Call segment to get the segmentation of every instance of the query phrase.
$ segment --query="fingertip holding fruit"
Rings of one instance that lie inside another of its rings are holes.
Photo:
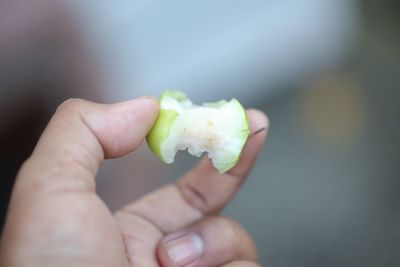
[[[175,156],[178,151],[187,149],[190,154],[200,157],[206,151],[215,168],[221,173],[227,172],[236,165],[239,160],[242,151],[250,134],[250,130],[246,112],[238,100],[234,99],[227,101],[223,100],[212,103],[205,103],[201,106],[193,104],[183,93],[177,91],[167,90],[159,99],[160,107],[160,111],[157,119],[147,137],[147,142],[150,149],[163,161],[169,164],[174,162]]]

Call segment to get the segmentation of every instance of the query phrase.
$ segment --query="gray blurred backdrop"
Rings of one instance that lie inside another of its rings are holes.
[[[1,221],[3,220],[15,174],[22,161],[29,155],[40,133],[58,104],[70,97],[82,97],[93,101],[111,102],[129,99],[147,94],[158,95],[167,88],[184,90],[195,103],[235,97],[248,107],[256,107],[267,112],[271,122],[269,137],[255,168],[240,192],[224,213],[243,223],[255,239],[263,266],[400,266],[400,127],[399,123],[400,109],[400,2],[395,0],[368,1],[356,0],[206,1],[197,2],[169,1],[39,0],[1,0],[0,5],[0,67]],[[143,145],[138,151],[119,160],[107,161],[99,171],[97,187],[100,195],[112,210],[160,186],[173,181],[196,163],[197,159],[180,152],[174,165],[164,165]]]

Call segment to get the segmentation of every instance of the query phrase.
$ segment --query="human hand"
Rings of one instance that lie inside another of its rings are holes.
[[[46,128],[30,158],[21,167],[14,187],[0,248],[0,265],[5,267],[36,266],[86,266],[122,266],[145,267],[160,266],[167,267],[190,266],[241,266],[246,267],[257,266],[256,250],[250,237],[239,224],[217,213],[227,204],[251,169],[266,137],[266,131],[256,135],[247,142],[239,164],[227,173],[221,175],[213,168],[209,159],[205,158],[192,170],[176,182],[149,194],[112,214],[95,192],[95,177],[102,160],[120,157],[135,150],[142,142],[156,119],[159,107],[156,100],[150,96],[112,105],[95,104],[84,100],[70,99],[60,106]],[[252,131],[267,125],[268,121],[263,113],[249,109],[248,116]]]

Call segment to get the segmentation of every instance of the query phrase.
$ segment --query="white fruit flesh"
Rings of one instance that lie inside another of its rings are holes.
[[[159,144],[159,150],[161,158],[167,163],[172,163],[178,150],[188,150],[189,153],[195,156],[201,156],[204,152],[208,152],[208,156],[212,159],[214,165],[221,173],[226,171],[233,167],[237,162],[244,145],[250,132],[248,126],[246,114],[243,108],[238,101],[234,99],[229,102],[223,101],[218,103],[201,106],[194,105],[187,98],[178,100],[171,96],[166,95],[162,97],[160,104],[161,112],[166,111],[174,111],[177,115],[169,127],[167,136]]]

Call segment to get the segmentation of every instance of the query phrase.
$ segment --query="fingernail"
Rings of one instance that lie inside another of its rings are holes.
[[[191,263],[197,259],[203,254],[204,248],[203,241],[200,236],[194,233],[186,233],[188,234],[179,235],[167,236],[164,241],[164,245],[166,250],[169,257],[176,266],[184,266]]]

